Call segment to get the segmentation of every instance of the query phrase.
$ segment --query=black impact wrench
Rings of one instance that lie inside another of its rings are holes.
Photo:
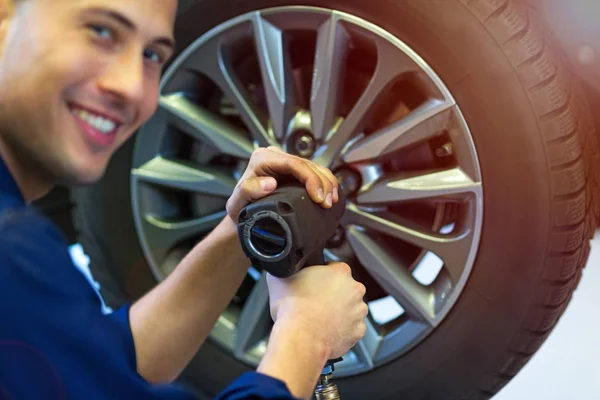
[[[296,182],[282,184],[270,195],[246,206],[239,214],[238,233],[242,248],[254,267],[279,278],[289,278],[306,266],[321,265],[326,264],[323,252],[327,243],[335,234],[345,210],[345,198],[342,190],[339,191],[339,200],[328,209],[323,208],[311,199],[303,186]],[[335,364],[343,359],[327,360],[315,391],[317,400],[326,399],[340,399],[337,387],[331,380]]]

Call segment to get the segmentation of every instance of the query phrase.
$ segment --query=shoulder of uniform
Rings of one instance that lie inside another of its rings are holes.
[[[50,290],[61,290],[65,292],[74,292],[78,289],[63,286],[68,281],[84,279],[82,274],[78,273],[72,264],[67,242],[61,231],[47,218],[37,210],[23,207],[16,209],[7,209],[0,211],[0,277],[1,285],[11,284],[31,287],[34,283],[39,288],[46,288]]]
[[[37,210],[31,207],[17,207],[0,210],[0,259],[4,259],[15,250],[29,251],[36,253],[40,251],[48,252],[53,250],[59,252],[67,254],[68,245],[66,239],[63,234],[50,220]]]
[[[26,233],[32,233],[34,232],[61,236],[61,233],[58,229],[49,219],[36,209],[32,207],[16,207],[12,208],[0,209],[0,236],[9,233],[14,233],[18,231]]]

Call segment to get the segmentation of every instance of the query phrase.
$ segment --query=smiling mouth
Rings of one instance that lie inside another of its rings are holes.
[[[104,150],[114,145],[119,130],[123,123],[119,121],[93,111],[74,104],[69,104],[70,111],[84,136],[93,149],[98,150]]]
[[[87,124],[92,128],[102,134],[107,135],[115,132],[121,124],[115,121],[93,113],[87,110],[82,109],[75,106],[71,108],[71,113],[75,115],[79,119]]]

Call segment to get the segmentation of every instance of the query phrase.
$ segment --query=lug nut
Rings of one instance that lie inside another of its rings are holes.
[[[343,169],[338,171],[335,175],[339,182],[341,191],[343,192],[346,197],[350,196],[356,193],[360,188],[362,184],[360,175],[354,171],[347,169]]]
[[[294,149],[297,154],[302,157],[307,158],[311,157],[314,153],[316,149],[316,143],[312,135],[308,132],[304,131],[301,131],[296,134],[294,141]]]
[[[435,153],[437,157],[442,158],[448,157],[453,155],[453,147],[452,143],[447,143],[442,146],[437,149],[436,149]]]

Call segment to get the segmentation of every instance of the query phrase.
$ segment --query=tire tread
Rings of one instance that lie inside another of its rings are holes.
[[[568,305],[579,282],[590,251],[589,239],[593,236],[599,213],[598,201],[595,197],[600,179],[598,156],[598,144],[591,114],[579,88],[559,60],[560,53],[553,48],[546,32],[533,18],[526,2],[519,0],[474,0],[461,2],[476,16],[504,51],[529,95],[532,106],[537,116],[546,148],[548,166],[550,170],[552,197],[551,219],[552,227],[549,238],[547,258],[542,278],[518,333],[512,339],[500,369],[490,376],[489,384],[479,388],[481,396],[487,398],[495,393],[517,374],[539,348],[556,325]]]

